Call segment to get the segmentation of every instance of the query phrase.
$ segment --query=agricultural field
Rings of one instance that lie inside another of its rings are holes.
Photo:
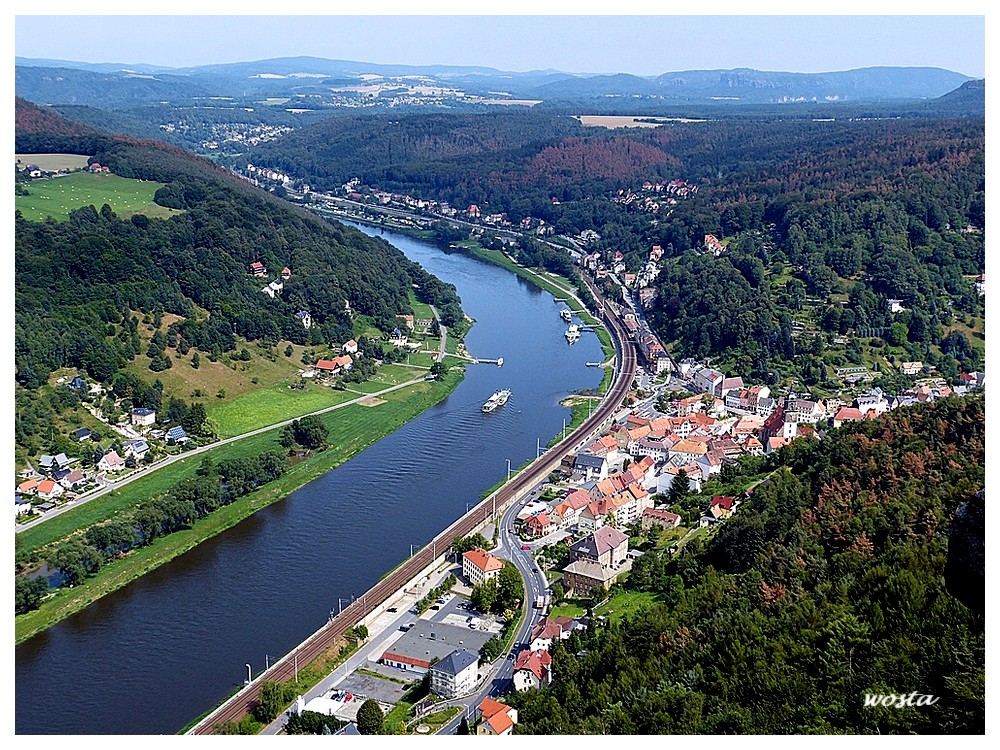
[[[123,178],[112,174],[95,174],[81,172],[59,177],[34,180],[27,184],[28,194],[15,196],[15,206],[27,220],[42,221],[49,217],[59,220],[67,220],[69,212],[91,204],[98,209],[107,203],[120,218],[140,213],[153,218],[165,218],[179,212],[153,203],[153,195],[164,184],[155,182]]]
[[[83,154],[72,154],[53,153],[49,154],[15,154],[16,164],[16,169],[22,169],[29,164],[33,164],[45,171],[65,170],[69,171],[87,168],[90,156]]]

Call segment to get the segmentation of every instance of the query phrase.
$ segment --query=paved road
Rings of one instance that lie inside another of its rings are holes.
[[[175,462],[218,448],[218,447],[282,427],[306,416],[318,415],[346,407],[368,398],[377,397],[424,381],[424,376],[373,393],[364,395],[354,399],[247,432],[233,437],[223,439],[201,447],[169,457],[147,468],[143,468],[124,478],[105,485],[105,487],[92,493],[69,502],[47,513],[42,517],[28,523],[16,525],[15,529],[17,533],[33,527],[59,515],[144,477]]]
[[[535,562],[528,551],[522,550],[522,541],[511,531],[514,520],[523,507],[535,497],[543,483],[540,482],[529,494],[509,507],[502,518],[498,545],[495,552],[499,557],[510,559],[518,569],[525,584],[525,603],[527,614],[513,641],[513,651],[519,651],[521,646],[529,641],[531,631],[543,617],[543,611],[533,607],[536,597],[548,595],[549,588],[543,572]],[[493,670],[475,694],[434,706],[437,711],[442,706],[459,706],[464,710],[441,729],[437,734],[456,734],[463,715],[469,716],[471,725],[476,710],[484,698],[498,696],[508,692],[512,681],[514,661],[507,652],[495,662]]]

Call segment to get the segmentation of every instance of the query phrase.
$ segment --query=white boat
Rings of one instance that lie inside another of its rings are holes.
[[[575,343],[580,337],[580,331],[579,326],[574,324],[568,327],[565,333],[566,340],[570,343]]]
[[[572,314],[569,308],[565,308],[560,311],[561,318],[566,322],[570,323],[572,318]]]
[[[498,390],[482,405],[482,413],[489,413],[507,402],[511,394],[509,389]]]
[[[499,357],[497,360],[497,363],[496,363],[498,367],[502,367],[504,362],[503,357]]]

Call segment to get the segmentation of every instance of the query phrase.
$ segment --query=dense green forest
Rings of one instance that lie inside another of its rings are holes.
[[[453,325],[462,315],[455,289],[430,276],[387,243],[297,209],[174,147],[88,135],[74,143],[71,136],[28,131],[19,135],[18,147],[30,151],[62,150],[88,153],[120,176],[166,183],[156,194],[156,203],[183,211],[167,220],[153,219],[140,215],[121,220],[108,208],[87,207],[72,212],[68,221],[29,222],[17,215],[15,227],[16,315],[15,361],[18,383],[31,388],[44,382],[51,370],[74,366],[105,382],[136,353],[136,337],[129,334],[130,310],[181,316],[159,343],[159,351],[175,346],[182,355],[193,349],[216,354],[234,349],[237,337],[274,343],[283,338],[302,344],[341,343],[353,335],[351,313],[369,316],[382,330],[391,330],[399,313],[411,312],[408,294],[412,286],[421,300],[437,305],[445,325]],[[278,277],[283,266],[292,268],[292,276],[274,300],[259,291],[261,286]],[[253,278],[247,271],[254,260],[268,266],[267,278]],[[311,312],[313,324],[307,331],[294,316],[299,309]]]
[[[680,356],[715,357],[728,369],[772,382],[794,375],[800,385],[836,387],[830,367],[841,365],[891,366],[895,360],[923,361],[954,380],[960,371],[982,368],[984,306],[972,280],[985,269],[985,173],[983,120],[975,117],[801,121],[765,117],[671,124],[655,129],[608,130],[582,127],[574,118],[541,112],[484,115],[342,118],[305,128],[258,149],[252,158],[331,190],[353,176],[370,186],[449,201],[460,209],[474,202],[485,212],[505,211],[513,223],[529,215],[544,220],[566,235],[594,229],[602,237],[587,247],[607,256],[620,250],[627,270],[639,271],[654,244],[665,249],[650,317],[654,327]],[[613,201],[623,190],[639,191],[643,182],[679,178],[700,189],[653,215],[641,201]],[[720,257],[696,255],[709,233],[727,242],[727,252]],[[813,332],[809,338],[793,340],[793,324]],[[906,311],[890,315],[887,299],[900,300]],[[830,344],[837,337],[858,339],[852,348]]]
[[[985,454],[985,407],[983,398],[950,398],[928,405],[903,409],[831,432],[822,442],[801,439],[776,454],[771,475],[709,541],[693,540],[674,558],[665,551],[649,551],[635,562],[624,588],[654,594],[659,603],[617,621],[592,626],[553,648],[553,686],[512,695],[521,733],[758,733],[959,734],[984,732],[985,650],[982,496]],[[864,706],[865,694],[913,693],[935,696],[935,705],[901,708]]]

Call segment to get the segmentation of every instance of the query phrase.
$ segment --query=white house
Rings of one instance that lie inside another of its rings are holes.
[[[429,670],[431,691],[447,699],[452,699],[471,692],[475,687],[478,675],[479,656],[463,648],[455,650],[439,661],[432,665]]]
[[[504,565],[503,560],[481,549],[469,551],[463,554],[463,575],[473,586],[481,584],[485,581],[495,579]]]
[[[98,463],[98,467],[104,471],[114,471],[124,468],[124,459],[119,456],[115,451],[109,451]]]

